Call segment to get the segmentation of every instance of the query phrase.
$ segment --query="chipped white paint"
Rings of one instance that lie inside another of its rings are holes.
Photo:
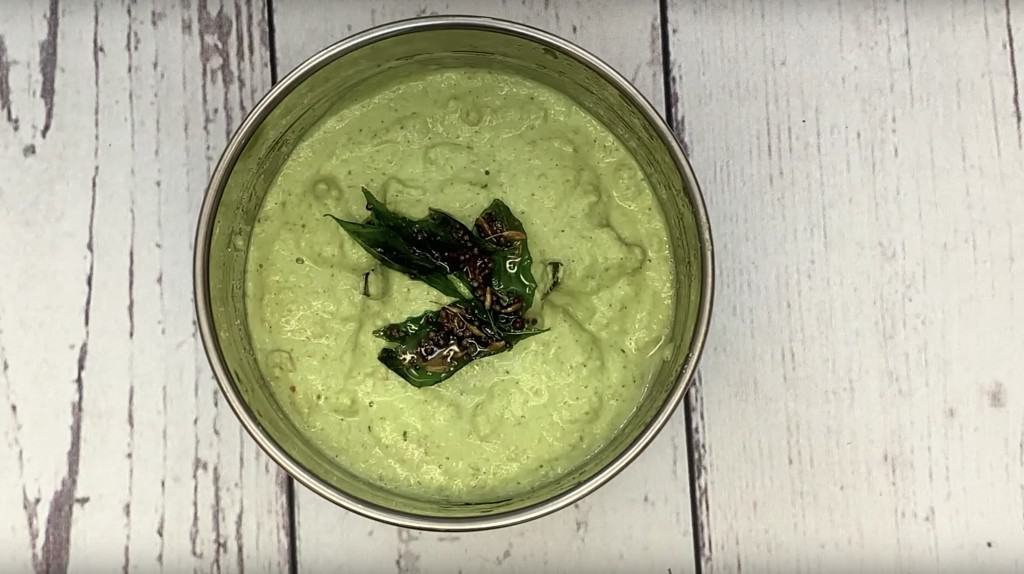
[[[0,270],[0,461],[0,558],[4,571],[200,571],[283,570],[288,564],[287,511],[280,472],[257,451],[218,396],[195,332],[191,302],[191,259],[194,222],[210,168],[240,115],[270,85],[264,4],[256,1],[219,2],[51,2],[5,2],[0,25]]]
[[[344,567],[356,572],[373,572],[396,569],[400,572],[540,572],[691,572],[694,564],[687,480],[687,463],[683,417],[681,410],[653,445],[634,465],[595,495],[573,507],[536,522],[496,532],[449,535],[412,532],[379,525],[333,507],[300,487],[297,498],[299,571],[332,572]],[[618,68],[661,108],[663,99],[659,9],[656,1],[488,2],[372,2],[367,0],[338,3],[275,3],[276,45],[282,74],[324,46],[371,25],[411,16],[438,13],[470,13],[505,17],[542,27],[576,40]]]
[[[706,193],[717,246],[719,281],[712,331],[702,368],[703,418],[694,417],[707,502],[701,509],[704,572],[893,571],[1024,571],[1024,130],[1020,115],[1024,74],[1024,3],[1018,0],[960,1],[674,1],[669,5],[677,119]]]

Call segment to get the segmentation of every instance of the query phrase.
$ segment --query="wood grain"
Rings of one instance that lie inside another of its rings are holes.
[[[693,480],[702,571],[1016,571],[1024,569],[1024,365],[1019,350],[1024,337],[1024,121],[1024,1],[971,2],[669,0],[672,102],[675,123],[704,185],[718,248],[718,300],[701,383],[656,443],[624,474],[581,504],[538,522],[496,532],[455,535],[429,534],[382,526],[343,512],[300,490],[297,501],[298,563],[302,571],[651,571],[694,571],[688,484]],[[154,3],[35,0],[5,5],[0,30],[0,232],[0,417],[0,552],[5,571],[284,571],[290,567],[286,479],[244,435],[216,391],[196,335],[191,306],[191,237],[206,178],[232,128],[270,83],[271,39],[283,72],[330,42],[378,22],[431,13],[485,13],[528,22],[575,39],[623,71],[660,107],[663,103],[661,32],[657,1],[404,2],[276,3],[276,38],[270,39],[264,4],[255,0]]]
[[[196,334],[191,301],[192,236],[198,209],[210,170],[235,123],[270,83],[265,8],[261,2],[73,2],[48,1],[6,4],[0,26],[0,198],[0,264],[6,275],[0,283],[0,455],[0,551],[5,571],[55,572],[109,570],[281,571],[288,565],[288,509],[283,504],[283,477],[247,438],[218,394]]]
[[[421,533],[380,525],[337,509],[301,488],[297,498],[299,571],[328,572],[344,567],[356,572],[374,572],[389,569],[410,573],[429,572],[690,572],[694,568],[684,420],[680,411],[658,439],[633,466],[592,497],[568,509],[534,523],[493,532],[452,535]],[[635,2],[601,1],[529,2],[389,2],[354,1],[335,3],[274,3],[278,68],[285,72],[319,49],[371,25],[418,15],[468,13],[505,17],[552,30],[590,48],[630,78],[660,109],[664,104],[659,6],[654,0]]]
[[[1024,3],[1017,0],[901,2],[716,1],[672,0],[669,7],[673,89],[678,126],[706,192],[717,246],[719,279],[715,315],[693,422],[707,503],[698,506],[704,572],[929,571],[1024,571],[1024,297],[1024,151],[1020,113]]]

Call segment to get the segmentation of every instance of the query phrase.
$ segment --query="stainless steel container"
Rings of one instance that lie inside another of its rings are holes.
[[[290,73],[258,103],[231,139],[212,177],[198,220],[194,267],[196,309],[202,338],[217,380],[229,404],[257,443],[296,480],[330,501],[365,516],[405,527],[457,531],[499,527],[530,520],[571,504],[600,487],[638,456],[657,434],[680,401],[692,376],[706,337],[712,300],[713,268],[711,236],[700,190],[681,148],[655,110],[627,80],[590,53],[556,36],[516,23],[480,17],[433,17],[398,22],[369,30],[324,49]],[[633,416],[610,443],[583,466],[554,483],[515,499],[473,504],[420,500],[389,491],[354,475],[312,446],[277,405],[256,363],[244,314],[244,273],[250,232],[268,187],[299,138],[327,112],[337,93],[368,86],[419,67],[477,66],[505,69],[542,82],[568,95],[606,125],[636,157],[666,215],[677,274],[675,319],[671,342],[673,351]]]

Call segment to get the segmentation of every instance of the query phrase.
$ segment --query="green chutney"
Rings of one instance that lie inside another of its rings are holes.
[[[663,213],[636,161],[608,130],[567,96],[521,76],[491,70],[467,68],[425,72],[339,102],[293,149],[270,188],[253,229],[247,265],[246,296],[249,327],[261,369],[283,409],[316,446],[350,472],[398,493],[423,499],[474,502],[510,497],[564,476],[606,445],[637,407],[649,383],[666,357],[674,305],[674,273]],[[324,214],[357,221],[367,216],[361,186],[366,186],[389,208],[410,217],[422,217],[430,207],[447,211],[468,225],[495,198],[503,200],[525,225],[540,287],[529,316],[549,331],[518,343],[510,352],[474,361],[444,383],[426,389],[412,387],[376,359],[383,343],[372,330],[443,305],[448,299],[430,287],[380,265]],[[553,261],[561,264],[560,282],[548,294]]]

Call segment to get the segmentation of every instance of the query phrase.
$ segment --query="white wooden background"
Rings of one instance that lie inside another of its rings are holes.
[[[1024,571],[1024,0],[756,0],[342,1],[180,0],[176,2],[0,0],[0,354],[0,560],[4,571],[401,572],[621,572]],[[233,127],[274,80],[320,47],[373,24],[432,12],[500,15],[549,29],[594,50],[630,78],[671,119],[703,184],[716,240],[719,279],[713,325],[698,384],[656,443],[619,478],[576,506],[531,524],[495,532],[456,535],[430,534],[382,526],[332,507],[292,483],[249,441],[217,394],[192,321],[190,264],[194,221],[209,172]]]

